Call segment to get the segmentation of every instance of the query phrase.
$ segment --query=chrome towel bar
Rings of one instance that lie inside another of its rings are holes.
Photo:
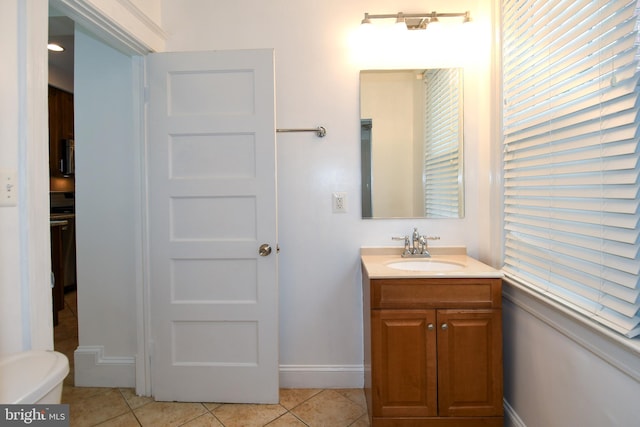
[[[316,128],[306,129],[276,129],[276,132],[280,133],[289,132],[315,132],[318,137],[324,137],[326,134],[326,130],[324,127],[320,126]]]

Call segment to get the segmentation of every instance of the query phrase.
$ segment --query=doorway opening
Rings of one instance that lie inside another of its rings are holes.
[[[78,346],[78,331],[76,263],[75,202],[75,175],[74,116],[73,84],[74,80],[74,37],[75,23],[69,18],[50,9],[48,32],[48,41],[62,47],[61,51],[48,50],[48,63],[49,153],[51,258],[53,290],[54,349],[66,355],[69,360],[70,371],[65,383],[73,386],[74,370],[74,352]]]

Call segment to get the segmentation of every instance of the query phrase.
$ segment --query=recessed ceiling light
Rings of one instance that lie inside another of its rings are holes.
[[[49,51],[60,52],[64,51],[64,48],[58,44],[54,43],[49,43],[47,47]]]

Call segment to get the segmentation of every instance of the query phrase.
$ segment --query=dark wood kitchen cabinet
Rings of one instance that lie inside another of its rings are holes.
[[[64,140],[74,139],[74,104],[73,94],[49,85],[48,92],[49,124],[49,167],[51,176],[63,176],[60,167],[60,162],[63,157],[62,149]]]
[[[386,426],[410,427],[427,426],[503,426],[501,291],[501,279],[370,279],[363,272],[365,352],[365,386],[370,422],[373,427]]]

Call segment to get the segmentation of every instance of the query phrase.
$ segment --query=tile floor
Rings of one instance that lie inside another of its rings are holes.
[[[73,353],[78,344],[76,292],[65,294],[65,309],[59,312],[59,324],[54,328],[55,349],[67,355],[70,362],[70,373],[64,383],[62,402],[70,404],[70,426],[75,427],[93,426],[114,427],[145,426],[232,427],[299,427],[309,426],[336,427],[363,427],[369,425],[363,391],[359,389],[280,389],[280,403],[271,405],[227,404],[204,402],[192,403],[170,402],[156,402],[152,398],[136,396],[133,389],[75,387],[73,377]]]

